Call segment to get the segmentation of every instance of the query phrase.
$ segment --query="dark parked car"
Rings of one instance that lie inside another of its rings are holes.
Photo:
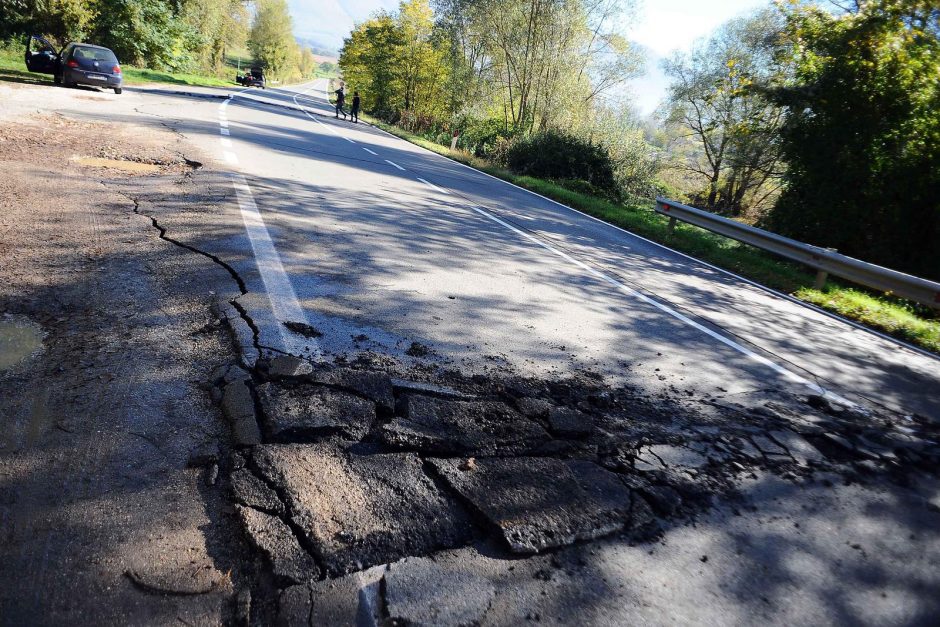
[[[253,68],[243,76],[236,76],[236,82],[247,87],[260,87],[265,90],[265,79],[262,68]]]
[[[122,74],[119,62],[113,52],[109,48],[83,43],[70,43],[58,52],[50,43],[40,36],[34,35],[28,39],[25,55],[27,69],[32,72],[51,74],[56,84],[61,84],[67,87],[80,84],[91,85],[113,89],[116,94],[122,93]]]

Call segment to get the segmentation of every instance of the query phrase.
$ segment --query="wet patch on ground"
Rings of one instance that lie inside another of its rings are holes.
[[[40,326],[22,316],[7,315],[0,317],[0,376],[7,372],[23,367],[43,350],[43,339],[45,334]]]

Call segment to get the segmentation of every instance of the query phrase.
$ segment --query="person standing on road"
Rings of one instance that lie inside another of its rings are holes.
[[[358,123],[358,116],[361,102],[360,97],[358,91],[354,91],[351,110],[351,118],[353,123]]]
[[[335,105],[336,109],[336,114],[335,116],[338,120],[340,114],[342,114],[344,121],[347,117],[347,114],[343,107],[345,103],[345,95],[343,86],[341,86],[335,91],[336,97],[336,101]]]

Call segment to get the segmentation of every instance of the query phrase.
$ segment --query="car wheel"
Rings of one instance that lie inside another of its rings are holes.
[[[64,74],[63,74],[61,78],[61,85],[64,87],[68,88],[73,87],[74,83],[68,80]]]
[[[122,88],[118,87],[119,88],[114,88],[114,93],[118,95],[122,93]]]
[[[62,81],[62,76],[58,74],[54,74],[53,76],[53,80],[54,84],[59,85],[61,85]]]

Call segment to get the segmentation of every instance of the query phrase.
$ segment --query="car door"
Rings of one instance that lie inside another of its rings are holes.
[[[40,36],[36,35],[31,35],[28,40],[25,55],[25,60],[28,71],[47,74],[55,74],[58,62],[58,51],[46,40]]]

